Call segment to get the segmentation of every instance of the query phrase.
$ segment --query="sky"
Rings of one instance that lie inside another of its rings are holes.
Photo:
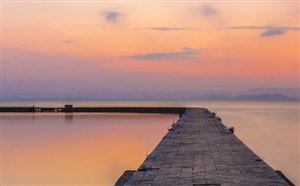
[[[211,1],[169,1],[117,1],[113,2],[95,1],[17,1],[3,0],[1,9],[2,19],[2,52],[1,75],[2,93],[4,97],[8,95],[39,95],[43,94],[60,96],[70,94],[74,95],[89,92],[98,92],[105,91],[126,92],[141,91],[145,92],[158,91],[193,91],[213,93],[237,93],[242,91],[261,87],[274,88],[299,88],[299,47],[300,21],[299,1],[289,1],[285,2],[275,1],[225,1],[221,2]]]

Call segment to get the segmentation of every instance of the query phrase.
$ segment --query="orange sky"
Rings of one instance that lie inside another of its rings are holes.
[[[299,86],[299,2],[247,2],[233,1],[213,3],[203,2],[116,2],[107,3],[98,1],[90,2],[23,2],[4,0],[2,5],[3,25],[3,79],[4,91],[26,93],[29,86],[31,90],[40,90],[45,82],[60,90],[64,93],[74,91],[159,91],[174,90],[215,91],[222,90],[233,93],[257,87],[288,87],[295,88]],[[21,80],[23,87],[19,86]]]

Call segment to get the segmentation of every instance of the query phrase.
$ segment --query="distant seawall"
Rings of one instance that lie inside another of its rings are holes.
[[[0,112],[64,112],[68,113],[77,112],[99,112],[118,113],[167,113],[182,114],[185,112],[186,108],[182,107],[74,107],[71,105],[67,105],[64,107],[0,107]]]

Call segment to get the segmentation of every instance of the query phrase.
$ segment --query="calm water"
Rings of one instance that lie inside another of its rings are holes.
[[[172,122],[177,119],[177,115],[147,114],[118,114],[84,113],[69,114],[59,113],[1,113],[2,141],[2,185],[112,185],[124,170],[137,168],[145,158],[146,154],[150,153],[167,131]],[[5,102],[1,105],[12,106],[61,106],[65,104],[74,104],[74,106],[178,106],[205,107],[216,112],[221,117],[224,124],[228,126],[234,126],[236,130],[236,135],[249,147],[275,169],[281,169],[296,185],[300,184],[299,177],[300,156],[299,147],[299,102],[253,102],[231,101],[186,101],[182,102],[132,101],[117,101],[77,102]]]

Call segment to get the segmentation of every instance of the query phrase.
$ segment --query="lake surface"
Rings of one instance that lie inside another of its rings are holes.
[[[2,173],[2,185],[112,185],[123,172],[128,169],[136,169],[159,142],[166,133],[173,121],[177,119],[178,115],[147,114],[75,113],[71,114],[57,113],[1,113]],[[237,101],[92,101],[84,102],[80,101],[64,102],[42,101],[44,102],[3,102],[2,105],[9,106],[62,106],[67,103],[76,106],[169,106],[202,107],[208,108],[218,114],[226,126],[234,126],[236,135],[249,147],[275,169],[279,169],[298,186],[299,180],[300,153],[299,148],[299,102],[281,101],[274,102],[266,101],[261,102]]]

